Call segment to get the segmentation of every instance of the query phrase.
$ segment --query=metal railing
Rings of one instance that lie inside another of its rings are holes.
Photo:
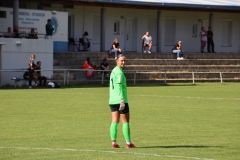
[[[24,31],[19,31],[19,34],[22,36],[19,38],[30,38],[27,36],[31,33],[30,32],[28,33]],[[11,36],[9,36],[7,34],[7,32],[0,32],[0,37],[7,38],[15,38]],[[36,33],[38,32],[34,33],[38,36],[38,40],[39,38],[44,39],[46,38],[46,34],[42,33]]]
[[[163,79],[164,83],[167,83],[168,79],[170,82],[170,78],[168,78],[169,73],[170,74],[190,74],[192,78],[173,78],[176,80],[182,81],[186,80],[190,81],[194,84],[196,80],[200,80],[195,77],[196,74],[201,74],[205,73],[210,74],[219,74],[219,77],[214,79],[216,82],[216,80],[221,82],[222,84],[224,80],[226,81],[230,81],[233,79],[240,81],[240,69],[222,70],[196,70],[177,69],[173,70],[167,69],[163,69],[159,70],[124,70],[125,75],[130,74],[130,76],[133,76],[133,82],[135,86],[138,79],[138,74],[150,74],[148,75],[155,74],[164,74]],[[70,74],[73,73],[79,72],[83,72],[83,74],[81,74],[82,79],[80,80],[76,80],[76,78],[75,77],[75,81],[89,81],[90,80],[86,78],[84,73],[87,71],[84,69],[52,69],[50,70],[41,70],[42,73],[45,72],[49,71],[53,72],[53,75],[61,75],[61,79],[57,79],[53,76],[53,77],[49,79],[54,80],[59,80],[63,81],[63,85],[69,85],[70,83]],[[111,70],[94,70],[94,72],[102,73],[101,74],[101,80],[99,76],[98,79],[94,79],[101,81],[102,86],[103,85],[105,80],[104,79],[105,72],[111,72]],[[0,72],[1,76],[3,72],[25,72],[28,70],[0,70]],[[223,75],[227,73],[227,74],[232,73],[239,75],[236,77],[231,77],[223,78]],[[211,80],[211,77],[207,78],[202,78],[201,80],[203,81],[207,81]],[[9,81],[12,77],[8,77]],[[145,79],[146,81],[150,79]]]

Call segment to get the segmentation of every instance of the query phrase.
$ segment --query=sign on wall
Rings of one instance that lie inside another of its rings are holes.
[[[39,10],[19,9],[19,22],[18,27],[19,25],[19,30],[28,33],[30,32],[31,28],[34,28],[36,32],[41,35],[42,33],[42,35],[46,33],[45,28],[46,22],[47,24],[47,19],[51,19],[52,21],[51,22],[53,26],[54,30],[53,35],[53,40],[56,41],[68,41],[68,12],[49,11]],[[4,25],[0,25],[0,32],[5,32],[7,31],[7,27],[11,27],[13,31],[13,9],[11,8],[0,8],[0,11],[5,11],[6,13],[6,18],[0,18],[1,24],[5,24]]]

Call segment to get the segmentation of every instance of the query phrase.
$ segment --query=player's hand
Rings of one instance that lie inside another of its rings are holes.
[[[124,110],[125,106],[125,103],[123,98],[121,98],[120,103],[119,111],[120,111]]]

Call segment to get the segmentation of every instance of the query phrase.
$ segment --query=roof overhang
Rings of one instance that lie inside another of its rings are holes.
[[[162,10],[166,10],[187,11],[197,11],[216,12],[235,12],[240,13],[240,0],[200,0],[202,1],[196,0],[186,0],[186,3],[181,0],[40,0],[42,1],[36,0],[26,0],[29,1],[34,1],[40,3],[53,3],[69,5],[74,5],[95,6],[105,7],[126,8],[143,9]]]

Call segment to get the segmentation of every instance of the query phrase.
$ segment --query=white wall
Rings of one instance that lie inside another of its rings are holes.
[[[199,12],[177,11],[166,11],[162,10],[161,13],[161,52],[171,52],[172,46],[168,46],[164,44],[165,32],[165,19],[168,17],[174,17],[176,20],[176,30],[175,41],[182,40],[183,42],[183,47],[185,52],[200,52],[200,38],[199,36],[200,30],[203,25],[207,30],[209,20],[209,16],[210,12]],[[116,8],[106,8],[106,21],[105,32],[106,30],[105,49],[108,50],[112,43],[114,38],[119,38],[121,48],[124,49],[125,48],[124,43],[126,36],[125,26],[126,18],[132,17],[137,19],[137,37],[135,41],[137,52],[141,52],[141,38],[149,28],[147,23],[149,17],[157,18],[157,10],[130,9]],[[213,13],[213,19],[212,23],[214,36],[215,48],[216,52],[238,52],[239,48],[240,40],[240,36],[239,32],[240,24],[239,13]],[[93,14],[99,14],[100,16],[101,8],[99,7],[74,6],[76,8],[68,10],[69,14],[73,14],[75,16],[74,33],[74,38],[79,39],[85,30],[89,32],[89,38],[94,42],[93,36],[92,36],[94,27],[93,24]],[[222,19],[232,19],[233,24],[232,33],[232,46],[228,47],[221,47],[222,38],[222,34],[221,24]],[[113,30],[113,23],[116,21],[120,21],[120,35],[114,35]],[[197,36],[193,37],[192,34],[192,29],[194,24],[197,24],[198,26]],[[100,45],[98,44],[91,44],[91,51],[100,51]],[[205,53],[207,50],[207,45],[205,48]],[[153,48],[154,53],[157,48]],[[120,18],[124,16],[124,19]],[[151,36],[157,36],[156,34]],[[153,44],[157,44],[154,41]]]
[[[223,13],[214,13],[213,18],[213,23],[214,39],[217,53],[218,52],[238,52],[239,45],[240,39],[240,30],[239,32],[240,24],[240,18],[239,20],[240,14],[238,13],[239,14]],[[222,41],[223,37],[222,32],[222,21],[225,19],[232,20],[232,46],[226,47],[222,46]]]
[[[48,70],[46,69],[52,70],[53,68],[53,45],[52,40],[38,39],[29,39],[7,38],[0,38],[0,42],[3,42],[7,44],[3,45],[2,44],[1,62],[2,70],[24,70],[28,68],[30,66],[28,66],[30,55],[35,54],[36,56],[35,63],[38,61],[42,61],[42,65],[41,69],[44,70]],[[1,84],[0,85],[4,85],[8,84],[12,85],[15,83],[10,79],[13,77],[17,77],[22,78],[23,74],[23,72],[2,72],[1,77]],[[50,78],[52,77],[52,71],[42,71],[42,75],[43,75]],[[16,42],[21,42],[20,46],[16,45]]]
[[[89,35],[89,39],[91,39],[91,51],[99,51],[100,49],[100,41],[97,40],[97,41],[93,39],[93,28],[94,30],[93,21],[93,16],[96,15],[100,15],[100,12],[101,8],[97,7],[91,7],[79,6],[75,6],[75,8],[73,9],[68,9],[69,15],[73,15],[74,16],[74,20],[73,31],[71,31],[75,34],[72,36],[68,36],[77,40],[78,42],[79,38],[81,38],[85,31],[87,31]],[[76,51],[76,48],[75,49]]]
[[[157,11],[153,10],[143,10],[115,8],[107,8],[106,15],[107,15],[106,18],[106,36],[105,47],[108,48],[110,47],[113,42],[114,38],[119,38],[120,44],[122,49],[126,48],[125,47],[124,41],[126,38],[127,31],[125,31],[125,26],[126,18],[136,18],[137,20],[137,26],[136,31],[137,29],[137,34],[136,38],[133,43],[133,45],[136,45],[137,51],[140,52],[142,51],[142,37],[148,30],[148,26],[147,21],[148,23],[148,17],[157,17]],[[113,27],[114,21],[120,21],[120,35],[114,35],[113,31]],[[125,18],[123,20],[121,17],[121,16]],[[151,35],[151,32],[150,33],[151,36],[155,36],[157,35]]]
[[[200,50],[200,38],[199,36],[200,30],[202,26],[201,22],[199,22],[199,20],[204,21],[202,20],[207,20],[208,22],[209,13],[205,12],[189,12],[169,11],[162,11],[162,22],[161,20],[162,35],[161,39],[162,45],[161,43],[162,52],[171,52],[173,46],[167,46],[164,44],[165,34],[165,19],[169,17],[177,19],[176,20],[176,26],[175,37],[176,45],[179,40],[181,40],[183,44],[183,48],[184,52],[199,52]],[[192,34],[192,28],[194,24],[198,24],[198,26],[197,37],[193,37]],[[209,26],[205,26],[205,28],[207,27]]]

